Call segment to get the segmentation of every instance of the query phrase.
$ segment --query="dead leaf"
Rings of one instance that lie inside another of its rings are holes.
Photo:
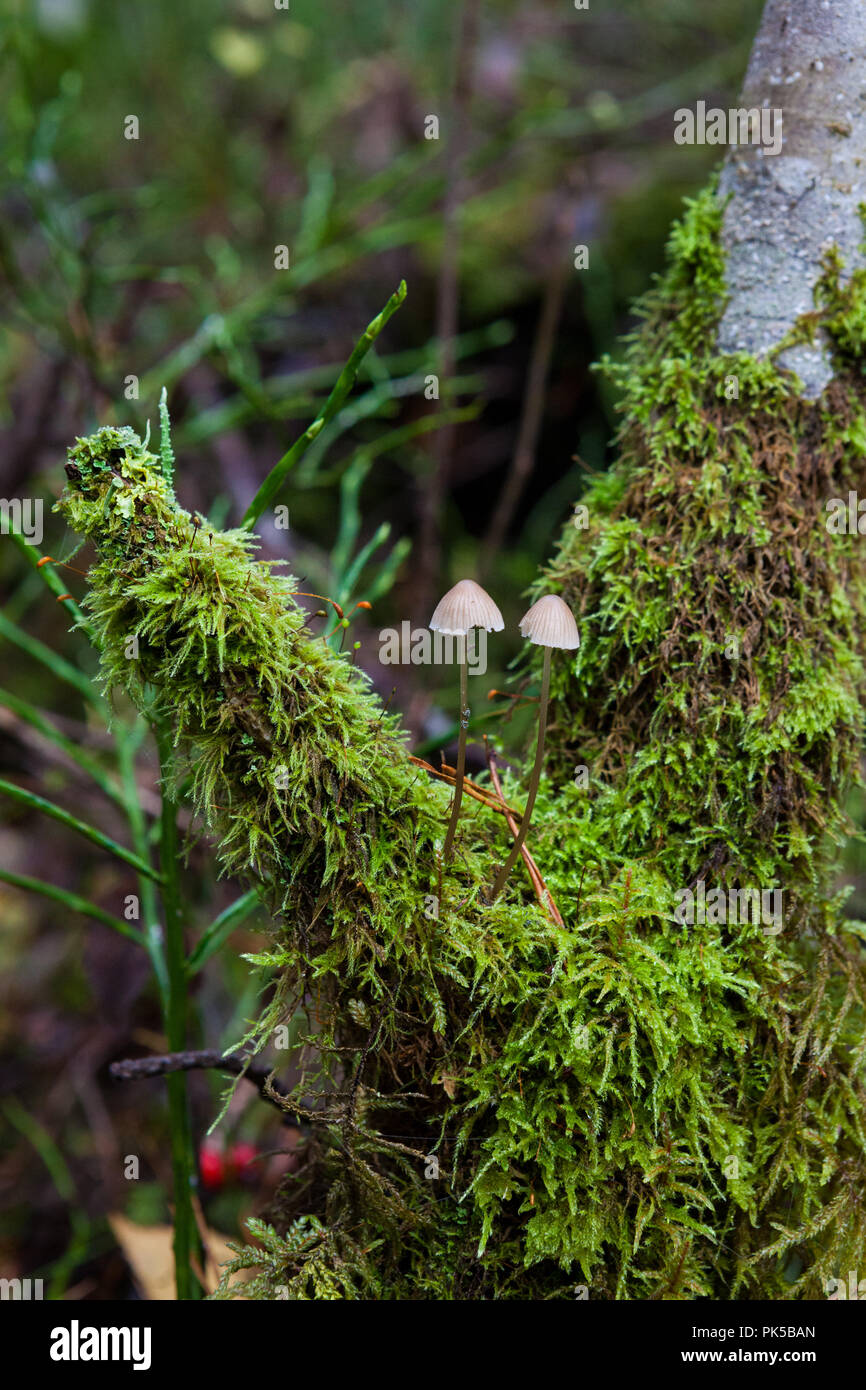
[[[169,1225],[144,1226],[136,1224],[120,1213],[114,1213],[108,1219],[113,1233],[129,1265],[135,1282],[143,1298],[149,1301],[173,1301],[176,1297],[173,1248],[173,1228]],[[206,1290],[209,1294],[215,1290],[222,1272],[219,1266],[235,1257],[228,1245],[228,1238],[220,1233],[207,1229],[203,1233],[206,1252],[204,1273]],[[242,1280],[242,1275],[235,1278]]]

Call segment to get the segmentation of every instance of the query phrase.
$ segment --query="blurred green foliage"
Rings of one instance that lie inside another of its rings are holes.
[[[294,485],[292,527],[315,586],[329,583],[329,560],[340,526],[339,482],[358,449],[376,442],[376,463],[364,485],[363,542],[387,521],[394,537],[414,535],[434,437],[399,434],[382,448],[383,424],[407,426],[423,411],[423,377],[436,366],[435,315],[456,29],[460,10],[421,0],[408,7],[378,3],[332,11],[307,0],[279,12],[269,0],[119,8],[108,0],[6,0],[2,50],[4,228],[0,248],[8,322],[0,356],[7,425],[39,356],[58,363],[43,474],[56,491],[59,440],[114,420],[144,430],[163,384],[169,388],[178,449],[191,451],[185,475],[208,477],[197,504],[212,503],[215,462],[230,511],[242,511],[258,478],[317,412],[352,341],[403,276],[410,286],[407,305],[363,370],[358,395]],[[587,368],[624,327],[628,304],[659,263],[664,236],[683,194],[702,182],[715,150],[673,146],[670,114],[679,103],[736,92],[759,11],[759,0],[723,0],[697,16],[686,0],[669,0],[648,12],[635,0],[591,12],[508,1],[479,7],[460,220],[460,381],[442,384],[441,411],[456,401],[477,407],[457,433],[441,579],[471,563],[489,503],[509,463],[540,295],[552,270],[551,221],[564,200],[570,221],[558,254],[578,240],[592,246],[590,274],[572,276],[566,289],[536,474],[507,552],[496,556],[497,579],[513,603],[533,577],[581,484],[573,454],[600,468],[613,418]],[[291,270],[274,271],[274,247],[290,250]],[[423,138],[429,114],[440,116],[440,140]],[[139,377],[139,399],[125,399],[124,382]],[[138,118],[138,139],[123,138],[128,116]],[[407,613],[411,585],[397,593]],[[218,441],[242,428],[232,447]]]

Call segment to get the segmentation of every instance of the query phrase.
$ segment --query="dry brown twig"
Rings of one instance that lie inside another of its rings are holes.
[[[495,763],[495,755],[485,735],[484,739],[487,758],[495,793],[495,797],[487,790],[468,779],[464,780],[464,791],[489,809],[505,816],[511,833],[516,837],[522,813],[511,807],[505,801]],[[563,920],[549,890],[546,886],[528,847],[523,845],[521,852],[527,867],[534,891],[540,903],[558,925],[563,925]],[[455,785],[456,771],[444,762],[441,769],[436,768],[422,759],[410,755],[409,761],[450,785]]]
[[[486,789],[479,786],[468,778],[464,780],[464,791],[489,808],[500,813],[507,813],[519,818],[520,813],[504,805],[501,800],[493,797]],[[456,770],[445,764],[439,770],[422,759],[409,755],[409,761],[450,785],[455,785],[456,777]]]

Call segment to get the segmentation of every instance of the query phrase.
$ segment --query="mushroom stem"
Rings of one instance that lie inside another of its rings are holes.
[[[526,838],[540,781],[543,759],[550,680],[551,655],[552,647],[546,646],[544,650],[542,684],[539,711],[539,722],[536,752],[526,805],[522,818],[519,831],[508,859],[495,880],[492,892],[491,902],[495,900],[503,888],[511,870],[519,855]]]
[[[454,799],[443,852],[443,864],[447,865],[450,859],[461,805],[465,770],[465,762],[468,715],[467,708],[468,700],[467,640],[465,635],[460,638],[460,701],[458,750]]]

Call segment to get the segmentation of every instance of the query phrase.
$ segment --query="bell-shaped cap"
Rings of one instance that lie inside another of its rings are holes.
[[[521,635],[535,644],[558,649],[577,649],[580,644],[579,632],[572,612],[562,599],[555,595],[544,595],[524,615],[519,624]]]
[[[467,635],[471,628],[480,627],[488,631],[502,631],[504,624],[500,610],[486,591],[472,580],[466,579],[460,581],[443,596],[430,619],[429,628],[447,635]]]

